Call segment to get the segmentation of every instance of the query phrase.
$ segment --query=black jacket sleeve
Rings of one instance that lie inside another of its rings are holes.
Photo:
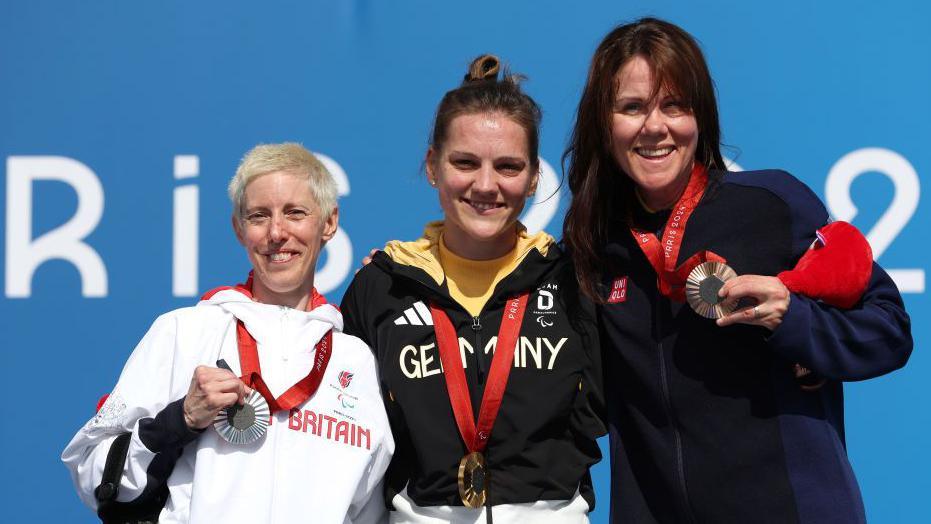
[[[369,302],[375,280],[377,269],[370,264],[361,269],[355,276],[344,294],[340,307],[343,317],[344,327],[343,332],[361,339],[374,351],[377,345],[373,323],[368,317],[368,309],[365,305]]]

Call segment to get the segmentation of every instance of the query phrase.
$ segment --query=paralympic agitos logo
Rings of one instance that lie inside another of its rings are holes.
[[[536,300],[533,302],[535,307],[531,309],[531,315],[537,324],[544,328],[552,327],[555,323],[555,316],[557,313],[554,307],[555,303],[555,294],[558,290],[558,284],[547,283],[540,286],[537,290]]]

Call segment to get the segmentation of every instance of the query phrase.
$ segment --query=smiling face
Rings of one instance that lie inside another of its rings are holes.
[[[241,217],[233,216],[233,225],[238,239],[245,248],[254,270],[253,295],[258,302],[304,309],[313,286],[315,266],[323,246],[337,232],[338,214],[336,209],[325,220],[313,196],[306,177],[283,171],[277,171],[256,177],[249,182],[244,191]]]
[[[654,91],[654,78],[648,62],[640,56],[634,56],[616,74],[617,91],[611,121],[612,153],[621,170],[631,178],[644,202],[652,209],[665,209],[673,205],[686,187],[694,161],[699,136],[697,121],[691,110],[683,104],[677,96],[663,87],[651,98]]]
[[[444,243],[449,249],[461,257],[477,260],[497,258],[504,255],[513,248],[516,240],[516,223],[528,196],[534,191],[537,181],[537,164],[529,159],[527,132],[517,122],[500,113],[479,113],[458,115],[450,122],[447,137],[441,149],[428,151],[426,164],[428,176],[439,192],[440,203],[445,214]]]

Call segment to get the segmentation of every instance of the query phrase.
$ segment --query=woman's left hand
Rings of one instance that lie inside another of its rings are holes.
[[[772,331],[781,324],[783,318],[788,309],[791,295],[788,289],[778,278],[774,277],[755,275],[741,275],[726,282],[719,292],[719,296],[723,298],[726,304],[733,305],[741,301],[756,305],[738,310],[717,320],[717,325],[723,327],[739,323],[763,326]]]

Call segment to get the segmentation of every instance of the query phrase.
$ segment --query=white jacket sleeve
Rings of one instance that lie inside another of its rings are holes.
[[[377,403],[377,413],[378,425],[384,429],[382,438],[378,443],[364,476],[360,480],[343,524],[371,524],[388,522],[388,514],[385,500],[384,483],[384,478],[394,452],[395,444],[388,417],[381,399],[380,381],[375,359],[370,357],[365,373],[370,373],[375,379],[373,396]],[[357,340],[365,352],[371,351],[361,340]]]
[[[384,494],[384,477],[395,447],[392,435],[385,419],[385,436],[379,444],[370,464],[365,476],[361,479],[346,518],[345,524],[369,524],[384,523],[388,521],[388,517]]]
[[[199,433],[189,430],[184,422],[181,406],[188,384],[179,384],[179,377],[174,376],[173,369],[177,346],[177,318],[169,313],[158,318],[135,349],[126,364],[116,385],[97,414],[80,429],[62,453],[62,459],[70,471],[72,479],[83,502],[94,510],[98,507],[94,489],[100,484],[109,449],[118,435],[127,431],[132,433],[117,498],[121,502],[134,500],[145,492],[156,490],[168,477],[184,445],[198,437]]]

